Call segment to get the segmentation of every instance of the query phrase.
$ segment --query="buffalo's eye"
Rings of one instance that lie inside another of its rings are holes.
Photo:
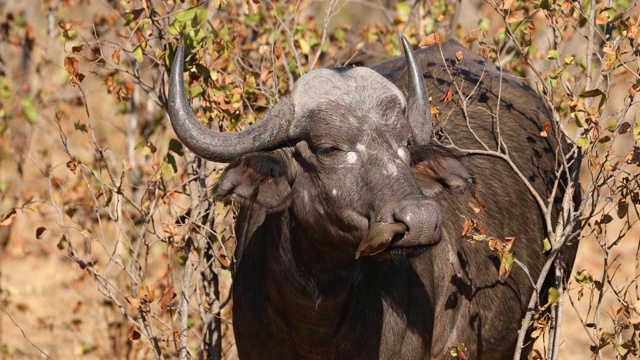
[[[324,146],[320,146],[316,147],[315,152],[317,156],[327,156],[336,154],[336,153],[341,151],[341,149],[335,146],[325,145]]]

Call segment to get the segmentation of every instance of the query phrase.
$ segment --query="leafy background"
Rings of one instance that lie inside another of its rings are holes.
[[[436,44],[448,35],[501,66],[529,80],[555,111],[554,126],[561,125],[586,155],[581,178],[589,205],[577,262],[563,296],[550,306],[564,305],[560,351],[553,356],[565,359],[636,358],[640,325],[638,187],[640,125],[635,93],[639,90],[638,3],[626,0],[608,1],[457,1],[287,1],[215,0],[207,2],[79,0],[1,1],[0,9],[0,358],[129,358],[235,357],[229,293],[234,239],[234,204],[211,203],[208,190],[225,165],[201,162],[176,141],[164,110],[167,64],[172,59],[179,34],[184,34],[190,53],[187,59],[189,93],[202,122],[221,131],[236,131],[254,123],[272,105],[288,93],[295,80],[310,69],[349,64],[367,65],[399,54],[397,31],[403,33],[416,47]],[[549,318],[534,318],[531,325],[539,329],[534,358],[547,358]],[[456,100],[454,95],[447,99],[432,99],[432,112],[437,115],[439,102]],[[464,358],[463,346],[451,349],[451,357]]]

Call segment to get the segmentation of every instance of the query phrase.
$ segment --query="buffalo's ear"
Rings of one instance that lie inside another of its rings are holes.
[[[244,205],[257,204],[273,212],[286,208],[290,204],[291,188],[287,180],[287,165],[285,160],[271,153],[252,153],[244,156],[228,165],[213,190],[214,198],[221,200],[235,194]]]
[[[415,179],[425,195],[429,197],[435,197],[445,193],[458,194],[462,194],[468,189],[475,198],[474,180],[465,166],[459,159],[460,157],[443,147],[438,145],[422,145],[409,147],[411,158],[411,171]]]

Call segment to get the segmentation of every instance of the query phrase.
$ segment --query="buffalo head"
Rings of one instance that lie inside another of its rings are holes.
[[[179,47],[172,66],[169,91],[169,114],[174,130],[182,142],[196,154],[208,160],[230,163],[214,189],[215,197],[221,199],[235,194],[245,205],[262,207],[269,213],[287,212],[290,219],[292,238],[304,237],[306,244],[301,246],[319,253],[326,251],[353,259],[354,255],[404,255],[416,252],[440,240],[440,210],[432,198],[448,192],[461,192],[471,184],[471,176],[459,160],[444,148],[428,144],[432,127],[428,99],[422,77],[408,41],[402,38],[409,72],[407,99],[400,89],[373,70],[366,68],[345,68],[313,70],[296,81],[290,96],[282,100],[254,125],[238,133],[222,133],[206,128],[196,120],[185,95],[183,76],[183,47]]]

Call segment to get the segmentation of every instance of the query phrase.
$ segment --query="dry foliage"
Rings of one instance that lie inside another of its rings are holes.
[[[566,350],[599,358],[637,358],[640,326],[640,221],[640,123],[636,93],[640,91],[638,1],[476,1],[384,2],[215,0],[211,2],[46,0],[34,5],[10,0],[0,11],[0,336],[0,357],[91,358],[235,358],[230,298],[234,243],[234,205],[213,203],[207,191],[224,166],[201,161],[175,140],[163,108],[166,104],[165,78],[178,41],[187,43],[188,91],[200,120],[222,132],[246,128],[290,90],[295,80],[310,69],[355,63],[367,65],[400,54],[397,30],[417,46],[437,45],[450,35],[504,68],[528,79],[553,111],[553,120],[540,135],[564,134],[571,145],[559,152],[558,184],[576,170],[576,157],[583,157],[579,189],[570,188],[562,199],[536,197],[550,231],[539,247],[551,257],[540,279],[530,279],[539,288],[546,272],[555,272],[559,281],[544,301],[534,293],[521,333],[530,328],[539,340],[533,359],[557,359]],[[493,239],[476,219],[467,219],[460,236],[494,250],[500,257],[500,277],[507,277],[513,266],[521,266],[510,245],[518,238]],[[554,257],[580,232],[582,253],[589,255],[567,276]],[[439,116],[438,103],[456,102],[464,108],[469,97],[457,85],[441,99],[432,99],[431,114]],[[505,144],[487,145],[485,152],[511,162]],[[552,224],[551,202],[561,201],[565,212]],[[560,337],[563,314],[574,319],[570,334]],[[464,343],[451,349],[451,357],[466,358]],[[42,298],[35,289],[51,288],[52,298]],[[478,213],[485,204],[468,204]]]

